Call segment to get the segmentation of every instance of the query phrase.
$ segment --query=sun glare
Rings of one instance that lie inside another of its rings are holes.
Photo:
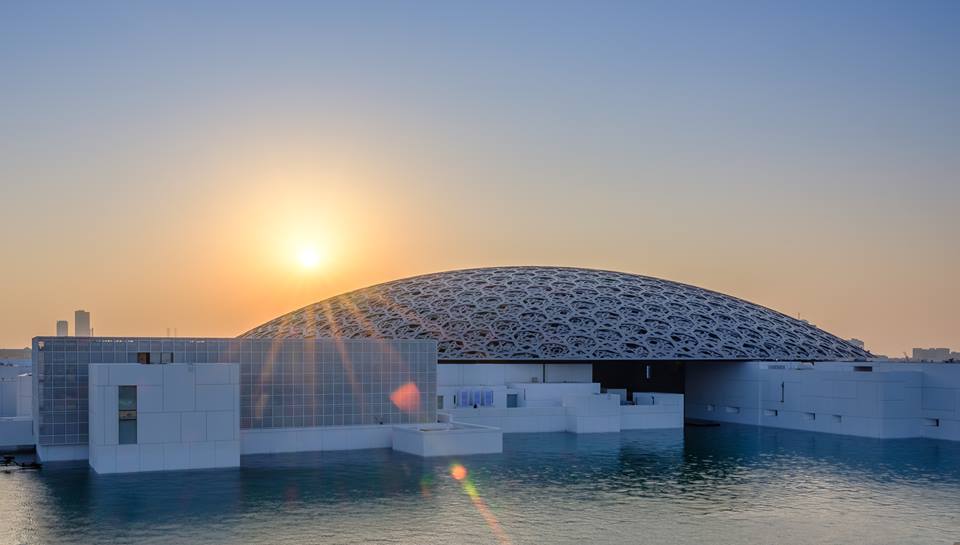
[[[301,266],[307,269],[312,269],[318,266],[321,260],[321,256],[315,247],[305,247],[300,250],[298,254],[298,259]]]

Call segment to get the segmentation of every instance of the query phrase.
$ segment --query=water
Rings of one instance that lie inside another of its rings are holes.
[[[327,543],[496,544],[703,543],[716,544],[953,543],[960,540],[960,443],[925,440],[876,440],[731,425],[710,428],[581,436],[569,434],[504,435],[505,454],[425,460],[386,450],[245,457],[241,469],[99,476],[82,465],[45,467],[41,472],[0,473],[0,543]],[[451,464],[458,462],[468,470],[462,482],[451,477]]]

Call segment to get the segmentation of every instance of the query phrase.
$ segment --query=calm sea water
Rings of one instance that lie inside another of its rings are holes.
[[[0,474],[0,543],[283,543],[516,544],[683,543],[716,544],[953,543],[960,540],[960,444],[928,440],[874,440],[730,425],[663,432],[630,432],[589,436],[566,434],[506,435],[503,454],[426,460],[385,450],[245,457],[241,469],[128,475],[98,476],[83,466],[47,466],[41,471]],[[451,464],[462,463],[468,475],[460,481],[451,476]]]

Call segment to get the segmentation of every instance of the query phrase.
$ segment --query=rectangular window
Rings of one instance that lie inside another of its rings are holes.
[[[150,357],[150,352],[137,352],[137,363],[142,364],[151,364]]]
[[[137,386],[124,385],[126,386],[118,386],[118,413],[119,419],[118,440],[119,444],[137,444]]]
[[[507,396],[507,408],[518,408],[518,394],[514,393],[508,393]]]

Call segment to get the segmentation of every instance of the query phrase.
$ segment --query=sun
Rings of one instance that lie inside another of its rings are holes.
[[[314,269],[320,264],[322,257],[319,251],[315,247],[309,246],[300,249],[297,256],[299,262],[302,267],[306,269]]]

